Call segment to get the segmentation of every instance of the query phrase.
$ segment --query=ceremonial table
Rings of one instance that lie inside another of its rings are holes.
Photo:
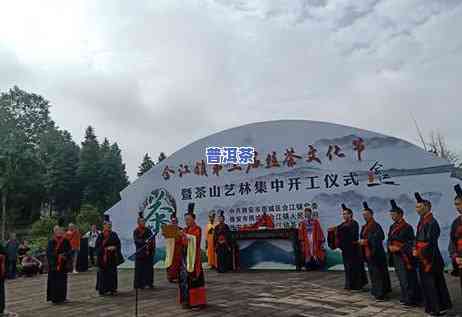
[[[232,231],[232,237],[233,239],[239,247],[239,268],[249,268],[259,262],[266,262],[274,260],[286,264],[291,264],[295,266],[297,271],[301,269],[300,246],[298,235],[298,229],[292,228],[288,229],[257,229],[238,231]],[[288,252],[274,245],[279,242],[277,241],[289,242],[284,244],[291,246],[291,252]]]

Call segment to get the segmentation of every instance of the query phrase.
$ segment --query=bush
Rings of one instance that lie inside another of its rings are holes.
[[[43,252],[46,250],[48,241],[52,235],[54,226],[58,224],[57,218],[53,217],[42,217],[33,223],[31,232],[32,238],[30,242],[31,254],[35,254]]]
[[[80,212],[76,217],[76,224],[78,227],[81,233],[84,234],[90,230],[92,224],[96,224],[99,227],[103,226],[102,225],[102,215],[98,210],[96,207],[87,204],[82,206]]]
[[[52,235],[54,226],[58,224],[58,222],[57,218],[53,217],[41,217],[41,218],[33,223],[31,231],[32,239],[37,239],[44,238],[48,239]]]

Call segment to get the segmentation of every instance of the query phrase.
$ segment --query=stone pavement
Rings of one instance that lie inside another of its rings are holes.
[[[177,285],[166,282],[165,271],[155,270],[155,290],[139,290],[139,316],[154,316],[158,317],[175,316],[269,316],[287,317],[336,316],[372,316],[376,317],[395,316],[405,317],[418,316],[426,316],[421,309],[404,309],[398,302],[397,282],[392,272],[394,291],[390,301],[381,303],[374,302],[368,293],[353,293],[343,290],[343,272],[299,272],[277,271],[253,271],[249,272],[220,274],[210,271],[206,272],[208,307],[204,310],[196,312],[181,309],[177,302]],[[46,290],[46,275],[35,278],[21,279],[7,282],[7,310],[17,313],[19,317],[72,316],[135,316],[135,293],[132,287],[133,270],[120,270],[119,275],[119,294],[114,297],[98,297],[94,289],[95,273],[91,272],[70,275],[69,284],[69,303],[56,305],[45,302]],[[462,316],[462,299],[457,278],[447,276],[455,306],[451,316]]]

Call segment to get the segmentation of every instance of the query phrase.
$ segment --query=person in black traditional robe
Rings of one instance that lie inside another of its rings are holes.
[[[391,292],[391,285],[386,254],[383,244],[385,237],[384,232],[380,224],[375,221],[372,209],[369,208],[367,202],[363,202],[363,217],[366,222],[366,224],[362,226],[360,235],[361,239],[359,243],[361,247],[363,258],[367,264],[368,267],[369,277],[371,281],[371,294],[375,297],[376,301],[381,301],[385,300],[386,295]]]
[[[344,222],[337,226],[329,228],[328,238],[329,240],[329,246],[333,249],[341,248],[345,274],[345,290],[354,290],[358,291],[363,289],[363,288],[368,282],[361,253],[360,247],[358,243],[359,235],[359,225],[353,218],[353,213],[351,209],[347,208],[345,204],[342,204],[342,215]]]
[[[444,275],[444,261],[438,246],[438,241],[440,234],[440,228],[438,223],[433,216],[431,202],[423,199],[419,193],[414,193],[417,201],[416,210],[420,217],[416,233],[416,242],[413,251],[413,256],[417,258],[419,263],[419,272],[425,304],[425,312],[433,316],[441,316],[446,314],[447,310],[452,308],[452,304]]]
[[[7,252],[2,243],[0,241],[0,316],[4,316],[5,304],[5,282],[7,267]]]
[[[215,250],[217,257],[217,271],[220,273],[224,273],[233,270],[233,245],[232,240],[231,231],[229,227],[225,222],[225,218],[222,210],[218,217],[219,224],[215,226],[214,232],[214,236]]]
[[[459,215],[453,222],[451,226],[449,247],[448,250],[453,262],[454,270],[456,276],[459,276],[461,288],[462,288],[462,271],[461,273],[462,265],[462,189],[459,184],[455,186],[456,196],[454,202],[457,211]]]
[[[54,226],[54,236],[48,243],[47,252],[48,268],[47,291],[47,301],[50,301],[54,304],[64,303],[67,299],[67,281],[68,265],[71,260],[72,252],[71,246],[69,242],[65,237],[64,230],[58,226]]]
[[[136,247],[135,264],[134,287],[136,289],[144,289],[145,287],[154,288],[154,269],[153,269],[155,249],[155,238],[150,228],[145,226],[145,220],[141,211],[138,220],[138,227],[134,231],[133,235],[134,241]]]
[[[401,291],[400,296],[400,302],[405,306],[417,306],[421,300],[421,292],[416,269],[416,262],[412,255],[412,250],[415,239],[414,231],[411,225],[406,222],[403,217],[403,210],[398,206],[394,200],[391,200],[391,206],[390,215],[394,223],[391,225],[389,229],[387,245],[389,253],[389,264],[394,268],[399,281]]]
[[[117,266],[123,263],[124,259],[121,253],[121,243],[116,233],[112,231],[112,225],[107,214],[105,215],[105,219],[103,227],[103,231],[99,236],[96,242],[97,263],[98,267],[96,289],[102,297],[107,294],[114,295],[117,293],[118,283],[118,275]]]

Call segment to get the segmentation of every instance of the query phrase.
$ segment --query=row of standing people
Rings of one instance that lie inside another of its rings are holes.
[[[391,286],[388,266],[394,266],[400,285],[400,302],[406,306],[417,306],[423,301],[426,313],[432,316],[440,316],[445,315],[452,305],[444,274],[445,264],[438,245],[440,234],[440,227],[432,212],[432,205],[430,201],[423,198],[419,193],[415,193],[416,203],[416,211],[420,218],[414,234],[414,228],[404,220],[404,211],[392,199],[390,213],[393,223],[389,228],[387,241],[388,257],[384,247],[385,234],[380,224],[375,221],[373,212],[365,201],[363,205],[363,216],[366,223],[360,230],[359,225],[353,218],[353,211],[342,203],[343,224],[328,229],[328,242],[331,249],[341,249],[345,272],[345,289],[355,291],[362,291],[368,281],[364,265],[367,265],[371,287],[371,294],[379,301],[383,301],[391,290]],[[455,188],[456,192],[455,205],[460,216],[452,223],[449,247],[449,253],[453,261],[456,271],[462,268],[462,191],[458,184]]]
[[[174,261],[175,270],[174,277],[170,280],[179,284],[179,302],[186,308],[202,308],[206,304],[205,281],[201,261],[200,246],[202,233],[200,227],[196,224],[193,209],[194,205],[191,205],[185,217],[186,228],[182,229],[178,241],[174,242],[175,250],[166,256]],[[117,267],[124,262],[121,250],[121,244],[118,235],[113,231],[109,217],[105,215],[103,230],[98,236],[95,242],[94,250],[96,257],[97,272],[96,289],[101,296],[116,295],[118,287],[118,276]],[[57,304],[65,302],[67,298],[67,277],[68,271],[66,263],[72,259],[72,248],[61,227],[55,226],[53,237],[48,243],[47,254],[49,269],[47,288],[47,301]],[[149,227],[145,226],[145,221],[141,213],[137,220],[138,225],[133,234],[136,251],[134,255],[135,260],[134,289],[154,288],[154,274],[153,267],[155,251],[155,236]],[[169,265],[168,276],[172,277],[172,269],[173,265]],[[177,222],[175,217],[172,222]]]
[[[47,250],[48,269],[47,292],[47,300],[55,304],[64,303],[67,299],[67,275],[69,271],[74,271],[69,269],[69,264],[73,262],[72,268],[75,268],[74,259],[76,255],[71,243],[63,229],[59,226],[55,226],[53,230],[53,237],[49,240]],[[97,250],[97,260],[98,266],[96,288],[100,295],[115,294],[117,291],[118,282],[117,277],[117,266],[121,264],[124,260],[121,251],[121,246],[120,241],[116,233],[112,231],[110,220],[106,218],[103,226],[103,230],[99,235],[96,241],[95,250]]]

